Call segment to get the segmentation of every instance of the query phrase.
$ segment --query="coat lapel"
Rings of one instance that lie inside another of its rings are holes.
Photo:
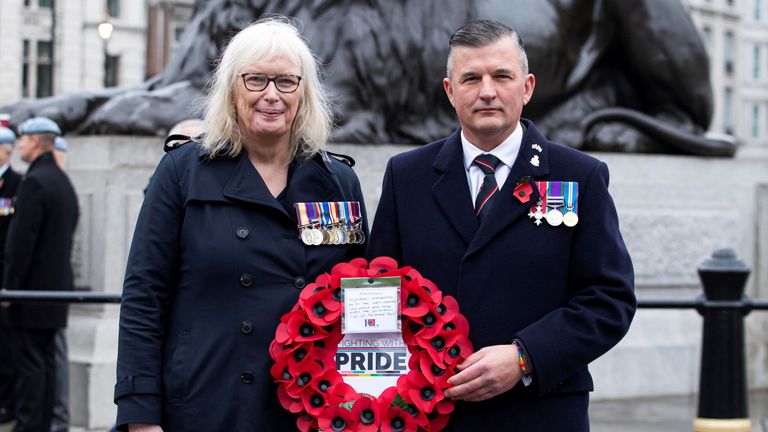
[[[288,202],[294,203],[298,202],[339,201],[348,201],[352,199],[351,197],[344,197],[341,186],[335,173],[332,172],[322,154],[316,154],[312,159],[301,162],[295,167],[286,195]]]
[[[335,176],[327,167],[322,159],[318,162],[319,155],[315,158],[297,163],[287,186],[286,195],[286,200],[293,203],[311,201],[343,201],[341,189]],[[271,207],[288,216],[285,209],[270,192],[257,170],[244,153],[240,156],[234,173],[224,187],[222,193],[227,199],[246,202]]]
[[[463,153],[460,138],[460,132],[458,130],[447,138],[436,158],[432,166],[441,173],[431,189],[433,196],[444,215],[468,245],[472,242],[479,225],[478,220],[475,215],[463,162]]]
[[[224,187],[222,192],[225,197],[232,200],[246,202],[259,205],[263,205],[271,207],[283,213],[286,212],[271,194],[263,180],[244,152],[242,152],[234,173]]]
[[[549,173],[548,155],[549,143],[535,128],[532,123],[522,120],[526,128],[519,152],[510,173],[501,189],[493,199],[494,203],[489,212],[483,219],[474,238],[470,244],[466,254],[468,256],[476,252],[494,239],[499,233],[510,225],[524,217],[523,223],[531,223],[527,215],[531,207],[539,198],[539,193],[536,189],[534,181],[545,179]],[[514,196],[513,192],[517,183],[525,176],[529,176],[533,186],[533,192],[528,202],[523,203]]]

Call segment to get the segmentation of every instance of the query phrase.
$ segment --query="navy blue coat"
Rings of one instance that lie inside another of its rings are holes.
[[[393,157],[388,164],[367,254],[371,257],[386,255],[415,268],[434,282],[444,293],[455,296],[470,325],[470,338],[476,350],[491,345],[508,344],[516,337],[521,339],[535,371],[530,388],[520,383],[513,389],[488,401],[476,403],[460,402],[452,416],[451,431],[588,431],[588,393],[594,386],[586,365],[615,345],[626,334],[635,310],[633,267],[619,231],[617,215],[608,190],[608,171],[605,164],[582,152],[547,141],[529,121],[523,120],[526,130],[518,156],[506,181],[481,224],[475,216],[465,172],[459,130],[444,139]],[[539,196],[536,190],[529,203],[522,203],[512,195],[516,183],[526,175],[537,181],[579,181],[579,222],[575,227],[538,225],[527,215]],[[529,163],[538,154],[539,167]],[[541,153],[532,147],[538,143]]]
[[[288,212],[271,194],[246,155],[209,161],[196,142],[168,152],[161,160],[149,187],[139,216],[127,266],[121,309],[115,400],[118,405],[117,425],[122,428],[128,423],[162,424],[165,431],[294,431],[296,416],[281,408],[269,370],[272,362],[267,351],[281,316],[292,309],[304,285],[337,263],[363,255],[363,245],[306,246],[300,241],[294,211]],[[318,156],[295,167],[286,187],[285,202],[330,201],[359,201],[364,209],[363,198],[357,177],[351,168],[336,160]]]

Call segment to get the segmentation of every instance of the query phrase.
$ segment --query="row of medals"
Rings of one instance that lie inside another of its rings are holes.
[[[354,226],[312,227],[305,227],[301,229],[300,238],[305,245],[330,245],[353,244],[363,244],[365,240],[365,234],[358,223]]]
[[[559,208],[563,207],[562,197],[548,197],[547,208],[552,208],[545,213],[544,214],[542,201],[538,201],[535,207],[528,215],[531,218],[535,219],[535,223],[537,226],[542,224],[541,220],[545,219],[550,226],[558,226],[562,224],[568,227],[574,227],[578,222],[578,215],[572,211],[573,206],[569,205],[565,214],[563,214]]]
[[[8,216],[14,214],[14,208],[12,204],[12,199],[8,198],[0,198],[0,216]],[[0,187],[2,187],[2,180],[0,180]]]

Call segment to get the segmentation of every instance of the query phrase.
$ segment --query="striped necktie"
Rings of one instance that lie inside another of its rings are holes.
[[[481,169],[484,174],[483,182],[475,202],[475,207],[476,215],[482,219],[483,215],[488,213],[492,203],[491,199],[498,189],[495,173],[497,167],[501,162],[497,157],[491,154],[481,154],[474,159],[473,163]]]

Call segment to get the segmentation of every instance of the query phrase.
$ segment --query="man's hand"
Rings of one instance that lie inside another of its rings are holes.
[[[0,308],[6,308],[10,307],[11,303],[6,301],[0,301]],[[6,291],[6,289],[0,289],[0,291]]]
[[[445,390],[445,395],[450,399],[469,401],[480,401],[489,399],[507,391],[514,387],[521,378],[522,374],[519,363],[517,347],[512,344],[507,345],[498,345],[485,347],[469,356],[462,364],[458,365],[459,372],[447,381],[455,386]]]
[[[163,432],[162,428],[158,425],[142,424],[129,424],[129,432]]]

